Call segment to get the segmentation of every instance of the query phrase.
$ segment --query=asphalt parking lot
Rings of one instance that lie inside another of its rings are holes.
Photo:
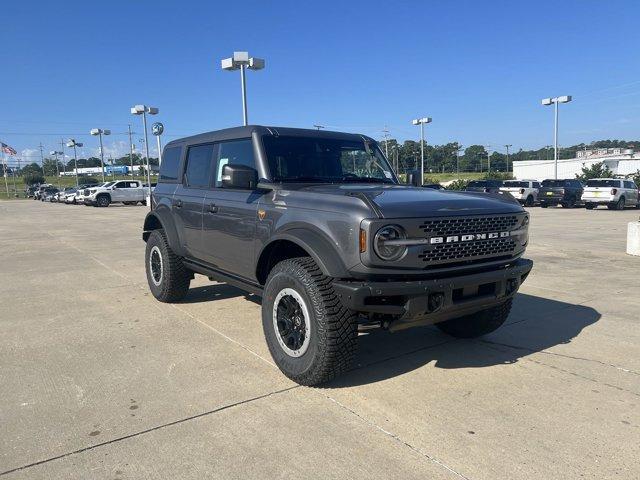
[[[356,369],[323,388],[300,387],[287,380],[272,364],[262,333],[259,302],[236,289],[197,278],[187,299],[179,305],[160,304],[151,297],[145,281],[141,227],[146,207],[87,208],[27,201],[0,202],[0,476],[13,479],[250,478],[477,479],[640,478],[640,294],[638,288],[640,258],[625,255],[626,223],[638,218],[640,211],[533,209],[529,256],[536,266],[518,296],[508,324],[480,341],[453,340],[430,327],[393,334],[377,331],[361,336]]]

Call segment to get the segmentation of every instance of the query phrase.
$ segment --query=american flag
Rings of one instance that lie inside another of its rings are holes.
[[[10,155],[16,155],[17,153],[17,151],[10,146],[4,143],[0,143],[2,151],[3,152]]]

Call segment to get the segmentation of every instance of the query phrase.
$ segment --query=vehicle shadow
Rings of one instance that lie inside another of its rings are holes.
[[[505,325],[493,333],[475,340],[457,340],[442,333],[434,326],[416,328],[391,334],[382,330],[374,330],[359,336],[358,352],[352,370],[323,386],[327,388],[341,388],[374,383],[410,372],[433,362],[435,367],[447,369],[468,368],[478,368],[516,363],[519,359],[560,344],[568,343],[586,327],[595,323],[601,318],[601,314],[592,308],[525,294],[517,294],[511,314]]]
[[[217,283],[204,286],[191,288],[185,298],[180,303],[186,304],[208,302],[217,300],[221,300],[238,297],[243,297],[248,300],[257,304],[261,303],[260,298],[254,295],[252,295],[240,289],[230,285],[222,283]]]

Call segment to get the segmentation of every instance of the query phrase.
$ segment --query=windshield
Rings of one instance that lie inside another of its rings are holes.
[[[391,168],[375,143],[329,138],[275,136],[263,136],[263,143],[268,162],[272,180],[276,182],[319,182],[323,183],[348,182],[386,183],[397,183]]]
[[[503,186],[506,187],[511,187],[526,188],[530,187],[528,182],[520,181],[505,181]]]
[[[566,181],[562,180],[545,180],[541,183],[543,187],[564,187]]]
[[[615,180],[588,180],[587,183],[587,187],[619,187],[619,181]]]

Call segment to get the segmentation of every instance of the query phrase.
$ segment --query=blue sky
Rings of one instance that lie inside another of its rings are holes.
[[[458,140],[464,145],[487,144],[500,151],[506,143],[527,149],[552,143],[553,109],[539,105],[542,97],[571,94],[575,101],[561,107],[561,143],[566,145],[606,138],[640,139],[640,27],[640,2],[634,1],[363,1],[300,1],[172,2],[164,1],[54,2],[3,2],[0,36],[1,73],[0,138],[26,156],[34,154],[40,141],[51,151],[60,138],[74,136],[87,145],[84,154],[96,154],[97,139],[86,135],[91,127],[111,128],[116,134],[107,140],[105,151],[117,154],[127,150],[126,129],[128,122],[140,133],[140,118],[129,115],[129,107],[137,102],[158,106],[169,138],[241,124],[239,73],[220,71],[219,60],[240,49],[267,60],[266,70],[248,73],[250,123],[309,127],[317,123],[341,130],[362,132],[380,139],[385,124],[396,139],[418,138],[418,131],[409,121],[418,116],[432,116],[434,122],[427,127],[427,142],[438,144]]]

